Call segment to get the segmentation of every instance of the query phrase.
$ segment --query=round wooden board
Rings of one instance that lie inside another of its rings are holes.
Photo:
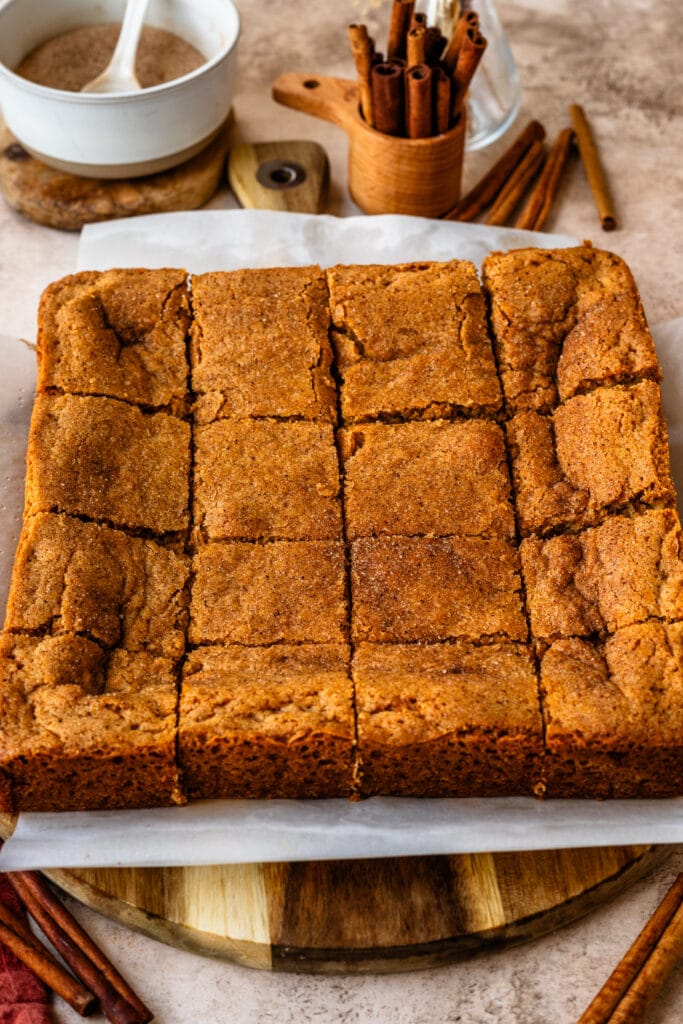
[[[55,870],[46,872],[53,881],[81,902],[113,919],[167,943],[202,954],[225,958],[258,969],[315,973],[386,973],[431,967],[462,958],[482,950],[531,939],[577,919],[639,879],[670,854],[669,846],[633,846],[511,854],[485,854],[375,860],[144,869]]]
[[[11,206],[30,219],[44,225],[65,230],[78,230],[88,223],[143,214],[196,209],[208,201],[221,183],[233,117],[231,113],[215,138],[200,153],[176,167],[162,172],[125,180],[112,180],[81,177],[50,168],[26,152],[0,118],[0,189]]]

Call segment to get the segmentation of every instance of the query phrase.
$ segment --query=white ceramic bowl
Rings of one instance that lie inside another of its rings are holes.
[[[175,165],[199,151],[217,132],[231,108],[240,16],[231,0],[151,0],[144,23],[172,31],[194,45],[207,59],[203,65],[179,79],[135,92],[108,94],[85,94],[53,89],[32,83],[11,71],[33,48],[51,37],[80,26],[121,21],[125,0],[8,0],[0,9],[0,102],[6,124],[28,151],[51,166],[83,175],[114,178],[156,172]]]

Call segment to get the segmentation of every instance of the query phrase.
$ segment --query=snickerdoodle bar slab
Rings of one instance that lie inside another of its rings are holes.
[[[364,795],[384,795],[445,797],[490,796],[531,793],[540,785],[542,774],[543,736],[536,677],[528,646],[517,643],[495,643],[482,646],[459,642],[450,644],[359,644],[355,650],[352,667],[356,693],[361,791]]]
[[[214,646],[197,648],[189,654],[184,666],[180,704],[178,746],[180,767],[189,798],[310,798],[350,796],[354,787],[354,716],[349,647],[342,644],[282,644],[267,647]]]
[[[586,246],[560,250],[528,249],[490,255],[483,263],[483,282],[489,297],[491,323],[508,414],[531,410],[548,413],[561,401],[596,386],[645,379],[660,381],[660,370],[636,286],[627,265],[615,255]]]
[[[107,396],[155,408],[166,407],[181,414],[187,409],[189,368],[186,353],[186,339],[190,318],[186,273],[181,270],[116,269],[103,272],[84,272],[63,278],[48,287],[41,297],[38,319],[38,392],[55,390],[70,394]]]
[[[329,321],[328,293],[324,276],[319,267],[246,270],[195,275],[192,280],[191,375],[192,387],[197,396],[195,414],[196,422],[209,422],[220,417],[248,416],[336,420],[337,398],[330,371],[332,356],[328,335]]]
[[[38,395],[34,407],[28,443],[25,515],[54,511],[101,520],[116,526],[150,531],[157,535],[184,533],[189,526],[190,426],[185,422],[164,412],[146,413],[127,403],[107,398]]]
[[[376,419],[435,419],[461,415],[496,415],[502,407],[502,397],[487,329],[484,299],[473,265],[463,260],[446,263],[416,263],[393,266],[339,266],[327,271],[332,319],[332,339],[341,385],[341,410],[345,424]]]
[[[541,661],[541,683],[546,742],[546,796],[607,798],[680,796],[680,777],[683,760],[683,624],[650,621],[623,628],[602,641],[573,638],[559,640],[549,646]]]

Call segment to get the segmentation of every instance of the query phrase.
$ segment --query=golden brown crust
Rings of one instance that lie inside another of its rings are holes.
[[[181,413],[185,410],[188,398],[188,369],[185,341],[190,319],[186,272],[180,270],[122,269],[100,273],[84,272],[67,277],[51,285],[42,294],[38,317],[38,392],[54,389],[75,395],[103,395],[153,407],[169,407]]]
[[[484,300],[473,265],[462,260],[444,264],[417,263],[394,266],[365,266],[335,267],[327,272],[333,325],[332,338],[338,370],[341,376],[341,410],[346,423],[382,418],[405,419],[438,419],[458,413],[494,415],[501,407],[502,399],[486,325]]]
[[[512,413],[528,410],[548,412],[565,399],[595,386],[641,379],[660,380],[660,372],[652,339],[648,330],[638,293],[628,266],[617,256],[588,246],[562,250],[527,249],[493,254],[484,261],[483,277],[490,301],[492,326],[507,408]]]

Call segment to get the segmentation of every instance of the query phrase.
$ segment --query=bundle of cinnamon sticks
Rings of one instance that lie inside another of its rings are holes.
[[[414,0],[393,0],[386,55],[377,52],[364,24],[349,25],[349,35],[359,81],[361,114],[368,125],[383,133],[411,138],[424,138],[444,133],[460,122],[468,88],[486,47],[486,40],[480,33],[478,16],[474,10],[463,10],[457,20],[450,41],[436,27],[427,25],[425,16],[414,11]]]
[[[549,151],[544,148],[545,129],[537,120],[530,121],[520,134],[484,176],[454,208],[443,215],[444,219],[470,221],[488,211],[484,222],[494,225],[508,225],[527,230],[542,230],[560,189],[563,174],[574,143],[578,145],[603,229],[610,230],[616,227],[616,216],[600,159],[587,119],[581,107],[573,104],[569,109],[572,126],[561,129]]]
[[[154,1016],[37,872],[17,872],[6,875],[20,901],[70,970],[66,969],[34,934],[24,918],[15,913],[7,904],[0,902],[0,942],[33,971],[39,978],[83,1017],[99,1009],[112,1024],[147,1024]]]

